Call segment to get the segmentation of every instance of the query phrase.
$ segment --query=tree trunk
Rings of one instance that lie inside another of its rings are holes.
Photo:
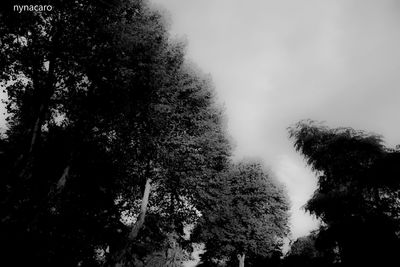
[[[67,179],[69,175],[70,165],[67,165],[64,170],[62,175],[60,179],[58,180],[56,188],[57,188],[57,191],[61,191],[65,186]]]
[[[35,123],[32,130],[30,146],[28,153],[28,154],[32,154],[35,147],[38,139],[41,134],[41,130],[43,122],[45,115],[46,110],[45,109],[45,103],[41,103],[40,106]]]
[[[149,177],[146,181],[146,183],[143,195],[141,205],[141,209],[138,218],[133,227],[129,235],[129,240],[134,240],[137,236],[144,223],[144,221],[147,209],[149,197],[151,189],[151,180]]]
[[[30,130],[30,139],[29,148],[24,152],[20,156],[17,160],[15,166],[17,167],[26,159],[25,165],[19,173],[20,178],[30,179],[32,175],[28,173],[32,167],[33,163],[33,154],[41,137],[42,127],[45,121],[46,114],[49,110],[50,101],[55,92],[56,78],[56,62],[59,52],[59,43],[61,35],[60,27],[63,23],[58,16],[54,25],[54,31],[51,37],[51,46],[49,51],[47,76],[44,81],[44,85],[39,82],[40,79],[38,71],[42,66],[43,62],[40,60],[35,63],[33,67],[34,69],[33,80],[35,99],[34,104],[37,108],[33,124]]]
[[[126,243],[122,248],[115,251],[108,262],[106,266],[113,267],[122,267],[126,265],[124,258],[128,250],[131,241],[133,241],[138,236],[139,232],[142,227],[144,223],[146,212],[147,210],[149,197],[151,189],[151,180],[149,177],[146,181],[145,187],[142,199],[141,205],[141,209],[137,220],[132,228],[131,232],[129,234],[128,239]]]
[[[127,253],[130,253],[130,246],[132,242],[136,239],[144,223],[145,217],[147,211],[149,198],[151,189],[151,179],[147,178],[142,198],[141,207],[139,215],[129,234],[127,239],[124,243],[121,248],[117,248],[110,256],[105,266],[112,267],[119,267],[128,266],[125,258]],[[150,163],[149,161],[144,177],[149,177]]]
[[[243,255],[238,254],[237,257],[239,261],[239,267],[244,267],[245,265],[244,266],[245,257],[245,253],[241,254]]]

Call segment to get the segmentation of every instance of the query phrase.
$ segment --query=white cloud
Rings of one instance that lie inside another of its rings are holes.
[[[317,185],[316,184],[317,179],[313,174],[309,168],[305,168],[305,162],[301,163],[299,159],[285,155],[280,157],[274,166],[274,171],[277,176],[286,186],[291,202],[291,229],[293,238],[295,238],[306,235],[312,230],[316,229],[318,225],[318,221],[314,218],[308,215],[303,208],[307,201],[311,196]]]

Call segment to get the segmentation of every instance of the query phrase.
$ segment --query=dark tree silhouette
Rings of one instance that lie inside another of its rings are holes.
[[[40,3],[53,5],[53,12],[13,12],[12,5],[17,1],[5,1],[0,12],[1,83],[7,92],[8,130],[0,142],[0,156],[1,188],[0,205],[2,246],[0,252],[5,266],[85,266],[142,264],[141,260],[164,244],[170,233],[177,233],[179,242],[183,242],[183,226],[196,219],[196,191],[199,184],[207,184],[214,174],[224,169],[227,164],[230,151],[224,130],[222,113],[214,102],[213,89],[208,78],[184,62],[184,45],[170,39],[162,16],[149,8],[145,1],[137,0],[91,1],[85,0],[69,1],[57,0]],[[123,223],[127,217],[135,220],[133,224]],[[23,4],[37,4],[31,0]]]
[[[290,136],[294,139],[295,148],[306,158],[307,163],[311,166],[318,176],[318,187],[313,196],[306,205],[306,209],[321,219],[323,223],[319,232],[318,240],[337,254],[337,261],[347,266],[359,266],[365,264],[377,264],[391,267],[398,259],[398,252],[400,247],[399,232],[399,200],[400,150],[386,148],[380,136],[359,131],[349,128],[338,128],[332,129],[312,121],[301,121],[289,129]]]
[[[204,263],[225,259],[229,262],[252,263],[270,257],[275,261],[282,245],[282,239],[287,232],[288,203],[282,189],[258,164],[230,164],[231,149],[226,135],[223,111],[216,103],[211,79],[185,60],[185,43],[170,38],[163,15],[149,7],[147,0],[75,0],[43,0],[40,4],[54,6],[49,12],[14,12],[13,7],[18,1],[5,0],[1,2],[0,17],[0,84],[7,94],[7,131],[0,139],[0,208],[1,264],[7,266],[143,266],[165,265],[179,266],[190,251],[191,240],[185,239],[185,227],[198,223],[193,236],[207,245]],[[23,5],[35,5],[37,1],[27,0]]]

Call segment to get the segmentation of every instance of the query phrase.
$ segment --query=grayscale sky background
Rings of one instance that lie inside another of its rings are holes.
[[[328,126],[346,126],[382,134],[390,147],[400,143],[400,126],[399,122],[400,108],[400,1],[370,0],[169,0],[151,0],[158,7],[168,11],[173,35],[186,38],[188,42],[188,58],[193,61],[204,71],[212,75],[220,102],[226,106],[229,132],[236,144],[235,157],[260,157],[286,186],[292,202],[292,230],[294,238],[306,234],[316,227],[316,221],[300,210],[315,189],[316,180],[300,156],[296,154],[288,137],[286,128],[299,120],[308,118],[325,121]]]

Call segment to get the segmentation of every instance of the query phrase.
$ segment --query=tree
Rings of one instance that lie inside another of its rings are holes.
[[[364,263],[389,264],[397,259],[396,252],[400,245],[398,236],[399,226],[399,176],[400,150],[386,148],[380,136],[359,131],[349,128],[338,128],[332,129],[312,121],[301,121],[289,129],[290,136],[295,140],[294,146],[306,159],[307,163],[311,166],[318,176],[318,187],[313,196],[306,205],[306,209],[323,221],[319,234],[320,242],[338,253],[339,259],[343,264],[352,265]]]
[[[119,186],[118,174],[125,171],[114,156],[111,161],[110,141],[106,133],[115,113],[105,116],[104,108],[100,109],[101,103],[110,108],[115,98],[109,99],[105,92],[108,85],[100,79],[111,79],[115,73],[110,62],[116,63],[116,58],[111,52],[110,33],[105,27],[115,9],[110,9],[107,0],[100,3],[85,1],[52,1],[54,12],[13,12],[12,6],[15,1],[6,1],[1,11],[0,29],[1,41],[1,81],[8,93],[8,126],[2,150],[5,159],[1,165],[1,234],[3,239],[2,260],[7,265],[48,265],[53,266],[90,265],[95,264],[95,250],[107,246],[125,229],[118,219],[119,215],[118,207],[114,204],[115,194]],[[26,4],[37,4],[28,0]]]
[[[186,64],[182,64],[175,72],[167,77],[173,77],[172,81],[166,78],[167,85],[160,86],[161,90],[156,91],[157,95],[150,104],[147,117],[148,128],[143,130],[143,136],[147,137],[146,149],[149,171],[145,173],[145,184],[142,197],[140,211],[132,216],[137,218],[129,237],[131,241],[125,245],[113,256],[117,262],[126,261],[126,256],[138,251],[137,245],[145,240],[146,236],[140,234],[141,229],[145,227],[145,218],[155,215],[162,224],[159,224],[164,233],[174,232],[180,235],[176,242],[186,243],[187,248],[189,243],[183,240],[185,226],[195,222],[198,216],[197,206],[198,190],[199,185],[208,184],[214,174],[219,172],[225,168],[230,154],[230,146],[225,136],[222,113],[214,101],[211,84],[199,72]],[[137,209],[137,198],[126,198],[124,200],[127,212]],[[140,161],[131,159],[134,166]],[[139,170],[142,165],[137,165]]]
[[[257,163],[240,163],[232,166],[228,170],[216,178],[203,193],[203,198],[207,204],[201,211],[202,215],[193,233],[193,239],[197,242],[205,242],[206,250],[202,257],[203,266],[211,266],[230,262],[230,266],[239,260],[239,266],[244,266],[245,259],[250,260],[255,257],[260,256],[265,258],[270,256],[281,249],[283,239],[288,232],[288,205],[285,194],[282,188],[270,175],[265,173],[261,165]]]
[[[197,186],[206,182],[225,167],[230,152],[223,125],[222,111],[215,105],[211,82],[206,77],[184,62],[184,45],[170,39],[162,16],[153,10],[142,0],[121,0],[99,1],[78,0],[72,2],[57,0],[52,2],[54,12],[12,12],[14,1],[6,1],[0,20],[2,84],[8,93],[8,129],[0,144],[2,160],[0,166],[3,177],[1,181],[1,234],[6,245],[1,251],[10,265],[91,266],[105,263],[111,265],[136,263],[155,251],[168,237],[171,232],[178,232],[178,241],[183,243],[183,226],[197,218],[196,204]],[[128,224],[121,222],[127,211],[136,223]],[[26,257],[18,257],[22,250],[26,252]]]

